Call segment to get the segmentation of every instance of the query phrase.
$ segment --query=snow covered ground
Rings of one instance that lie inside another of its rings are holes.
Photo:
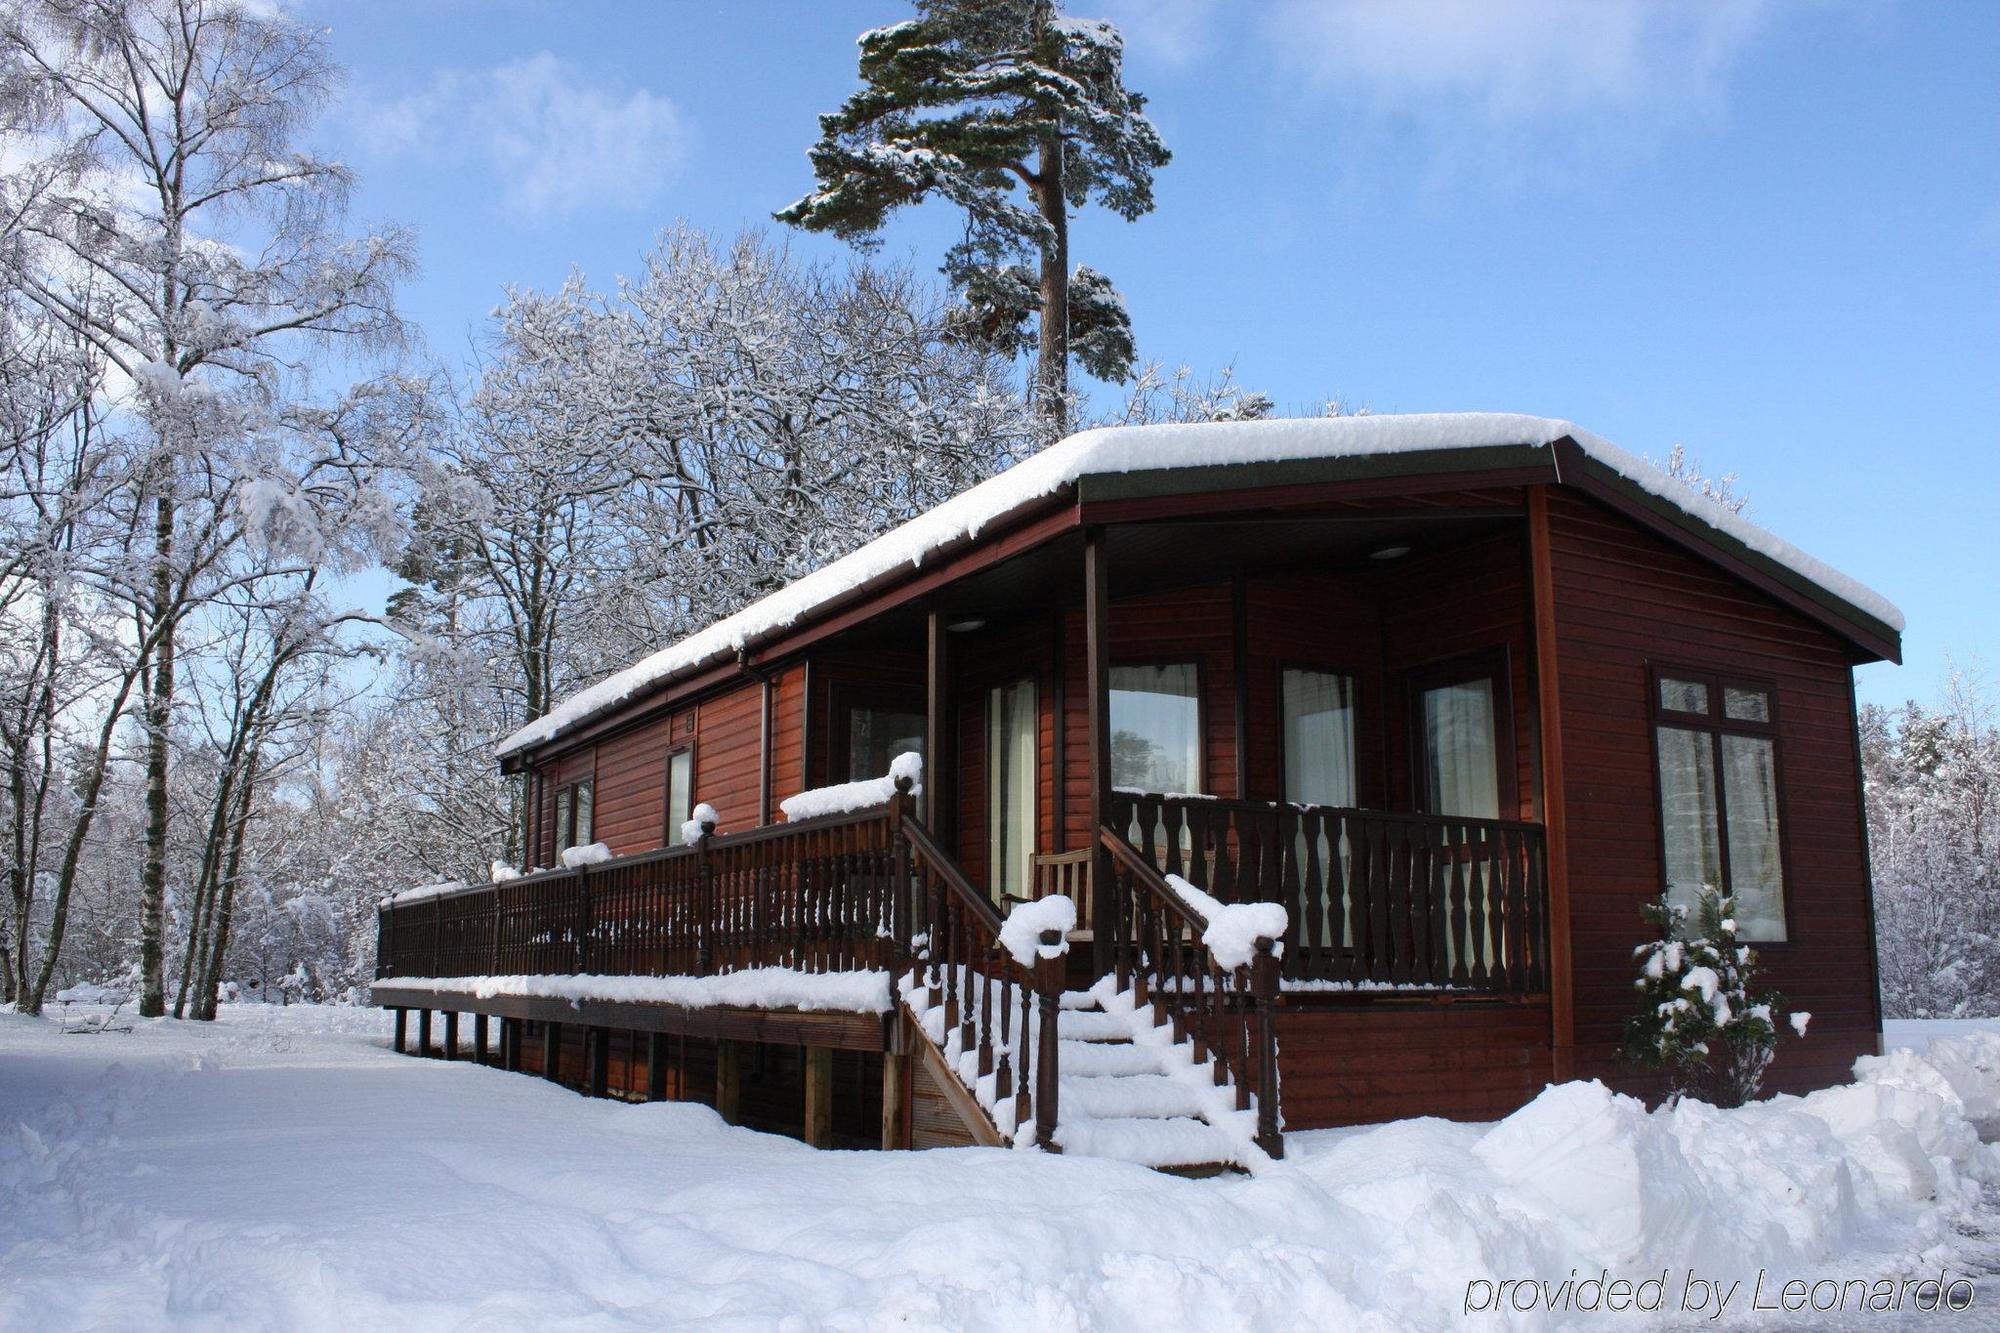
[[[1724,1323],[1743,1324],[1762,1267],[1768,1300],[1785,1279],[1918,1277],[1993,1270],[2000,1153],[1978,1142],[1966,1114],[2000,1104],[2000,1034],[1963,1031],[1932,1040],[1930,1059],[1892,1054],[1847,1087],[1725,1114],[1695,1104],[1657,1115],[1590,1084],[1565,1085],[1492,1127],[1423,1120],[1290,1136],[1288,1160],[1252,1176],[1190,1182],[1115,1163],[994,1149],[905,1154],[823,1152],[726,1125],[700,1106],[593,1103],[529,1077],[392,1055],[379,1011],[235,1006],[216,1025],[140,1023],[132,1033],[62,1034],[57,1023],[0,1013],[0,1329],[355,1329],[644,1327],[1105,1329],[1691,1327],[1707,1312],[1681,1310],[1687,1278],[1741,1280]],[[1480,1283],[1567,1278],[1662,1279],[1659,1314],[1465,1313],[1491,1299]],[[1979,1284],[1972,1310],[1948,1326],[1992,1326],[2000,1289]],[[1747,1321],[1821,1327],[1840,1320],[1805,1312]]]

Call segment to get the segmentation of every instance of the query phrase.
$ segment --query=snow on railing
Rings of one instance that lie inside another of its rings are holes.
[[[804,819],[856,812],[886,805],[899,788],[898,779],[907,779],[907,787],[912,795],[921,795],[922,759],[916,752],[906,752],[894,758],[888,774],[883,777],[832,785],[801,792],[780,802],[780,810],[788,821],[797,822]]]

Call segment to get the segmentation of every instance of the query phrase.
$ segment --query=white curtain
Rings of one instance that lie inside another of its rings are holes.
[[[1299,803],[1350,807],[1356,805],[1354,683],[1352,677],[1317,671],[1286,669],[1282,678],[1283,741],[1285,770],[1285,799]]]
[[[1470,818],[1496,818],[1500,816],[1494,690],[1490,677],[1427,689],[1422,696],[1430,808],[1431,813]]]
[[[1786,938],[1773,741],[1765,737],[1725,734],[1721,738],[1724,795],[1726,801],[1731,889],[1735,897],[1739,933],[1743,939],[1773,941]]]
[[[993,893],[1025,897],[1029,893],[1034,833],[1036,764],[1036,695],[1034,682],[1029,679],[994,688],[989,692],[987,770],[989,814],[989,876]]]
[[[1692,909],[1704,886],[1722,887],[1721,860],[1715,771],[1710,733],[1664,725],[1657,729],[1667,889],[1670,903]]]
[[[691,817],[692,803],[692,751],[682,750],[668,756],[667,811],[666,828],[669,844],[679,841],[681,827]]]
[[[1196,667],[1192,662],[1166,665],[1114,666],[1109,674],[1113,786],[1165,794],[1199,792],[1200,736]]]

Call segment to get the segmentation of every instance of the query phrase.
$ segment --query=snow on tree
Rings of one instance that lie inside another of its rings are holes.
[[[1783,1014],[1780,994],[1757,991],[1755,951],[1738,940],[1733,897],[1705,887],[1692,907],[1660,901],[1643,908],[1647,922],[1660,930],[1663,938],[1638,946],[1640,1010],[1627,1023],[1623,1052],[1630,1061],[1666,1071],[1673,1097],[1694,1096],[1724,1107],[1740,1106],[1755,1097],[1775,1050]],[[1789,1023],[1803,1037],[1810,1015],[1795,1012]]]
[[[544,714],[560,697],[814,569],[994,472],[1033,445],[1032,421],[995,354],[948,337],[944,301],[905,270],[804,264],[754,233],[724,244],[684,225],[663,234],[637,274],[600,293],[578,276],[552,292],[514,291],[500,310],[462,414],[417,469],[423,491],[390,617],[410,641],[401,684],[438,717],[439,733],[493,738]],[[457,808],[450,879],[474,876],[492,859],[516,860],[518,818],[489,803],[481,817],[459,801],[493,801],[482,753],[457,754],[441,744],[426,749],[427,808]]]
[[[1884,1013],[1896,1018],[1959,1018],[2000,1014],[2000,733],[1985,682],[1975,671],[1954,671],[1939,705],[1927,708],[1912,701],[1893,713],[1873,705],[1862,708],[1860,726]]]
[[[1069,213],[1094,201],[1131,221],[1153,209],[1152,176],[1171,156],[1143,111],[1145,97],[1125,86],[1123,38],[1109,22],[1061,17],[1053,0],[920,0],[916,18],[866,32],[859,38],[861,90],[821,121],[821,137],[809,152],[818,188],[776,215],[782,222],[864,243],[876,237],[892,212],[934,197],[958,206],[966,218],[963,238],[946,255],[944,271],[966,301],[955,322],[956,331],[1009,354],[1026,349],[1034,322],[1036,396],[1052,436],[1064,433],[1070,410],[1068,378],[1071,357],[1102,380],[1125,380],[1135,357],[1130,315],[1107,277],[1069,261]]]
[[[304,348],[333,341],[363,347],[394,344],[404,333],[390,298],[410,263],[407,240],[394,230],[350,239],[337,231],[349,183],[345,170],[295,147],[305,119],[329,94],[334,78],[324,30],[230,0],[83,0],[62,4],[17,0],[0,13],[0,103],[9,106],[0,199],[12,224],[5,255],[8,282],[103,356],[134,389],[130,405],[149,435],[133,480],[150,518],[138,532],[130,601],[137,639],[152,644],[140,680],[148,795],[140,909],[141,1014],[163,1013],[171,732],[176,710],[177,640],[231,541],[223,512],[238,483],[229,461],[266,413],[294,389]]]

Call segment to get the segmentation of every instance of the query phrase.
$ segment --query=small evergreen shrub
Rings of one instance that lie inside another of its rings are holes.
[[[1692,910],[1662,900],[1644,907],[1645,919],[1661,931],[1661,939],[1638,946],[1640,1011],[1628,1020],[1622,1053],[1629,1061],[1666,1071],[1674,1100],[1691,1096],[1724,1107],[1737,1107],[1754,1098],[1776,1049],[1783,1015],[1781,994],[1757,991],[1755,950],[1738,940],[1733,897],[1705,887]],[[1792,1013],[1789,1026],[1803,1037],[1810,1014]]]

